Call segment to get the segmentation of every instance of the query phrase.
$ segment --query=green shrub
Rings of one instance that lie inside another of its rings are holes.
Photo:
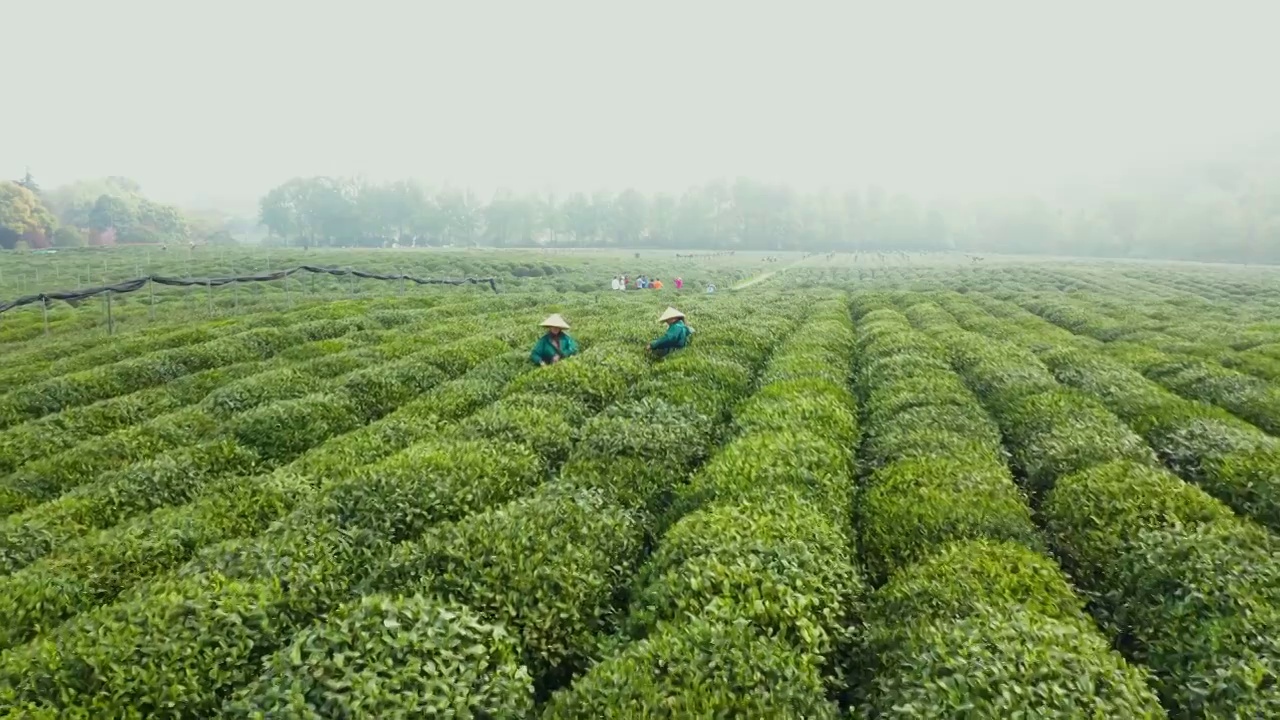
[[[1205,489],[1231,506],[1275,530],[1280,530],[1280,449],[1269,441],[1265,447],[1215,453],[1207,451],[1200,453],[1197,465],[1186,474]],[[1207,433],[1189,433],[1185,437],[1203,440],[1212,436]]]
[[[1061,388],[1053,377],[1034,360],[1022,362],[1015,358],[1006,358],[1001,354],[993,357],[981,357],[973,363],[961,362],[961,372],[967,384],[991,411],[998,417],[1003,417],[1011,404],[1033,395],[1046,392],[1061,392]],[[991,348],[992,355],[997,349]],[[1000,353],[1006,348],[999,348]]]
[[[709,455],[714,438],[712,421],[691,409],[662,401],[645,398],[640,400],[630,400],[611,406],[584,426],[573,455],[574,459],[593,457],[613,458],[627,456],[648,459],[672,467],[693,466]]]
[[[1189,485],[1167,471],[1137,463],[1118,461],[1085,470],[1060,479],[1045,497],[1042,507],[1047,532],[1058,546],[1072,549],[1067,556],[1079,571],[1092,567],[1102,568],[1121,551],[1128,536],[1143,530],[1176,526],[1230,521],[1233,516],[1229,509],[1197,487]],[[1085,586],[1100,584],[1090,580]]]
[[[849,548],[847,529],[834,525],[824,512],[806,503],[795,490],[782,489],[770,498],[737,504],[712,506],[686,516],[668,530],[654,555],[638,576],[627,625],[632,636],[643,636],[663,622],[676,622],[695,616],[731,624],[745,622],[767,635],[782,637],[807,653],[829,654],[845,641],[862,588]]]
[[[403,416],[418,418],[433,418],[441,420],[457,420],[498,399],[505,390],[505,386],[516,378],[532,369],[526,352],[514,351],[495,356],[481,362],[462,376],[433,387],[398,409]]]
[[[791,646],[746,628],[694,619],[676,626],[665,626],[648,638],[629,644],[617,654],[597,664],[570,687],[553,695],[543,715],[548,720],[564,718],[633,718],[750,717],[823,719],[840,717],[837,707],[827,700],[817,657],[796,652]]]
[[[872,717],[902,714],[915,718],[977,718],[1008,717],[1063,718],[1097,717],[1164,718],[1164,711],[1146,685],[1147,673],[1124,662],[1086,621],[1059,619],[1015,607],[976,611],[959,619],[939,615],[906,625],[877,660],[874,676],[865,693],[865,712]]]
[[[1280,578],[1280,557],[1273,538],[1260,528],[1235,517],[1223,504],[1166,472],[1131,463],[1112,463],[1061,479],[1043,503],[1047,529],[1056,549],[1084,589],[1094,597],[1095,612],[1109,629],[1131,640],[1132,652],[1156,672],[1159,690],[1168,708],[1189,716],[1271,715],[1280,707]]]
[[[333,483],[323,488],[312,510],[344,527],[357,527],[374,530],[381,537],[396,541],[415,537],[432,524],[460,519],[471,513],[505,502],[534,488],[545,476],[545,466],[528,448],[504,442],[436,439],[417,444],[384,461],[357,471],[351,479]]]
[[[1263,380],[1207,362],[1183,357],[1175,362],[1159,364],[1144,370],[1146,374],[1182,395],[1189,398],[1219,405],[1272,434],[1280,433],[1280,390]]]
[[[305,477],[312,478],[321,486],[353,477],[366,465],[385,459],[415,443],[435,437],[438,433],[450,431],[442,422],[433,418],[410,417],[396,413],[350,432],[333,437],[308,451],[286,466],[289,470]]]
[[[801,428],[812,434],[820,435],[837,443],[852,446],[858,438],[858,421],[847,390],[823,380],[791,380],[767,385],[739,406],[734,414],[734,424],[739,435],[785,431],[794,428]]]
[[[55,455],[31,462],[0,482],[0,515],[6,515],[50,499],[95,478],[100,474],[200,440],[216,428],[216,421],[197,409],[186,409],[155,418],[140,425],[124,429],[82,443]]]
[[[461,423],[460,432],[465,435],[519,444],[531,449],[550,466],[557,467],[567,458],[577,433],[575,427],[564,417],[545,407],[521,404],[517,399],[528,396],[516,395],[508,398],[471,416]]]
[[[880,384],[868,387],[864,394],[865,419],[868,427],[875,427],[891,422],[898,414],[920,407],[939,407],[952,405],[962,407],[977,406],[977,400],[971,392],[966,389],[953,372],[948,370],[933,370],[910,377],[883,379]]]
[[[512,630],[524,652],[524,660],[539,687],[550,687],[582,667],[593,651],[596,635],[614,628],[618,612],[614,599],[639,553],[642,536],[632,516],[595,493],[550,484],[534,494],[428,533],[420,542],[404,547],[388,566],[376,586],[411,587],[416,578],[420,589],[459,601]]]
[[[1061,383],[1083,391],[1100,400],[1120,416],[1130,423],[1182,401],[1177,396],[1148,379],[1139,372],[1115,362],[1104,356],[1073,349],[1056,349],[1040,356]],[[1135,430],[1142,432],[1142,428],[1134,425]]]
[[[897,571],[918,562],[948,542],[969,539],[1009,540],[1039,549],[1040,543],[1027,504],[1003,465],[989,462],[989,457],[969,458],[958,456],[947,458],[913,458],[901,460],[880,468],[871,475],[858,507],[861,545],[871,578],[879,584]]]
[[[654,368],[653,377],[659,381],[666,381],[679,378],[694,382],[706,392],[740,395],[747,391],[751,383],[751,374],[746,368],[734,362],[714,359],[702,354],[678,354]]]
[[[802,352],[772,358],[760,381],[762,385],[780,381],[800,379],[824,379],[836,384],[843,385],[849,383],[848,358],[833,352],[821,351]]]
[[[456,377],[485,361],[508,352],[511,348],[507,343],[495,337],[482,335],[463,339],[435,348],[428,349],[413,356],[424,364],[437,368],[448,377]]]
[[[286,523],[253,540],[234,541],[207,549],[178,574],[155,580],[124,596],[120,602],[83,613],[30,644],[0,656],[0,687],[8,688],[17,702],[39,702],[95,717],[141,714],[210,715],[229,691],[253,679],[261,657],[281,646],[296,630],[345,596],[361,569],[370,567],[376,547],[367,534],[339,532],[331,525],[309,521]]]
[[[181,377],[152,390],[139,392],[161,392],[171,398],[175,408],[198,403],[211,393],[226,385],[255,375],[269,369],[271,361],[252,361],[212,368]]]
[[[503,626],[489,623],[464,606],[423,597],[397,598],[375,595],[346,604],[322,620],[302,629],[289,645],[265,659],[263,675],[237,693],[222,711],[225,717],[287,716],[291,718],[370,717],[403,717],[441,715],[468,717],[525,717],[533,713],[533,689],[527,670],[519,663],[519,650]]]
[[[597,494],[614,504],[629,510],[637,524],[654,532],[661,522],[660,513],[671,504],[677,488],[685,481],[688,469],[677,462],[659,458],[647,458],[632,456],[611,457],[602,455],[572,457],[564,466],[556,480],[559,485]]]
[[[447,375],[419,354],[396,362],[359,370],[342,378],[335,392],[345,396],[357,409],[363,419],[377,419],[447,379]]]
[[[573,398],[588,407],[599,410],[624,394],[632,383],[644,373],[645,364],[638,350],[627,348],[602,346],[591,347],[576,357],[523,375],[508,388],[509,393],[526,392],[560,395]]]
[[[1032,492],[1041,492],[1051,487],[1057,478],[1097,465],[1116,460],[1129,460],[1153,464],[1158,462],[1146,443],[1103,407],[1078,395],[1059,390],[1028,396],[1009,404],[1002,423],[1006,429],[1013,452],[1014,461],[1024,473]]]
[[[226,418],[275,401],[298,398],[320,389],[323,385],[323,378],[296,368],[282,368],[239,380],[214,391],[202,403],[202,408],[219,417]]]
[[[0,433],[0,474],[7,474],[28,461],[51,455],[92,437],[105,434],[150,418],[178,407],[171,396],[163,388],[146,390],[84,406],[72,408],[9,428]]]
[[[770,383],[760,387],[742,406],[744,408],[753,400],[765,402],[776,400],[817,397],[841,403],[849,412],[857,414],[857,405],[846,384],[837,384],[821,379],[798,379]]]
[[[739,393],[709,392],[698,386],[696,382],[680,377],[661,379],[650,377],[630,387],[625,396],[629,398],[642,398],[681,407],[708,418],[713,418],[718,422],[723,419],[732,406],[743,395]],[[655,367],[661,367],[662,363],[658,363]]]
[[[1181,476],[1196,483],[1237,510],[1273,527],[1280,526],[1280,441],[1239,420],[1194,403],[1180,400],[1180,404],[1144,418],[1143,424],[1147,426],[1146,437],[1164,464]]]
[[[816,505],[829,511],[833,520],[840,526],[847,525],[852,504],[853,486],[852,452],[849,448],[804,432],[777,432],[740,437],[718,452],[689,481],[681,491],[672,513],[675,517],[713,502],[724,503],[735,502],[757,497],[767,497],[783,488],[795,488]]]
[[[11,572],[94,529],[111,527],[127,517],[160,507],[185,503],[204,489],[208,483],[219,476],[251,472],[257,461],[257,456],[231,441],[219,441],[157,457],[102,477],[52,502],[36,506],[6,519],[0,526],[0,571]]]
[[[1220,717],[1224,716],[1271,717],[1280,712],[1280,555],[1273,538],[1260,529],[1237,522],[1224,522],[1181,528],[1165,528],[1140,532],[1115,562],[1114,583],[1107,594],[1109,615],[1131,641],[1134,658],[1153,669],[1158,679],[1155,686],[1169,707],[1182,715]]]
[[[866,467],[877,468],[902,459],[917,457],[932,457],[937,458],[960,457],[996,464],[1003,464],[1005,457],[998,430],[978,409],[966,406],[922,407],[903,412],[892,421],[870,431],[865,438],[860,460]]]
[[[1040,552],[1016,541],[979,538],[939,544],[928,556],[913,564],[905,571],[896,573],[869,597],[865,611],[865,623],[871,630],[872,653],[879,653],[896,643],[896,634],[921,621],[933,618],[961,618],[990,609],[1020,608],[1061,620],[1083,619],[1083,601],[1078,597],[1057,565]]]
[[[243,445],[256,451],[269,463],[287,461],[325,440],[358,427],[364,419],[360,408],[345,396],[327,394],[314,394],[302,398],[279,401],[259,407],[237,416],[228,423],[228,431]]]
[[[63,547],[61,551],[0,579],[0,611],[8,621],[0,631],[0,648],[8,648],[40,632],[47,631],[75,613],[88,611],[149,576],[186,560],[199,548],[262,530],[308,496],[310,489],[302,480],[284,475],[265,477],[234,477],[216,481],[197,499],[188,505],[161,509],[100,533],[91,534]]]

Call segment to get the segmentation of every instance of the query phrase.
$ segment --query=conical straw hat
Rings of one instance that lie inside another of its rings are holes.
[[[668,307],[662,314],[658,321],[665,322],[669,320],[678,318],[682,319],[686,316],[681,312],[673,307]]]
[[[552,314],[541,323],[541,326],[546,327],[555,327],[568,330],[570,327],[560,314]]]

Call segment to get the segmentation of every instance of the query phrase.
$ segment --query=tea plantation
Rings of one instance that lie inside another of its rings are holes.
[[[440,277],[496,277],[499,290],[332,278],[134,293],[113,300],[110,334],[101,299],[49,306],[12,310],[0,319],[0,710],[2,718],[1274,718],[1280,709],[1280,269],[878,254],[678,257],[673,252],[334,252],[272,259]],[[126,252],[4,259],[3,297],[79,283],[164,271],[200,277],[263,269],[264,255],[142,258]],[[528,360],[543,317],[565,316],[582,353],[544,368]],[[657,360],[644,350],[668,304],[684,310],[695,333],[689,347]],[[618,273],[685,279],[684,289],[611,292],[608,280]]]

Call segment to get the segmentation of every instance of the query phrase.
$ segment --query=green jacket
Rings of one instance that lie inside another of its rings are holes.
[[[649,346],[651,350],[664,350],[668,351],[683,348],[687,345],[692,331],[688,327],[683,320],[678,320],[670,324],[665,335],[657,340],[651,342]]]
[[[534,346],[531,355],[531,360],[536,364],[545,362],[550,364],[557,353],[555,347],[552,343],[550,334],[548,333],[542,336]],[[559,354],[562,359],[576,354],[578,350],[576,343],[566,332],[560,332],[560,350]]]

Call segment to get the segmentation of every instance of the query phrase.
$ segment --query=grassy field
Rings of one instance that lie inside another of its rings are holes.
[[[11,717],[547,717],[1265,718],[1280,712],[1280,269],[943,255],[716,255],[607,251],[169,251],[124,250],[0,256],[0,298],[159,274],[207,278],[305,264],[439,278],[496,277],[499,286],[418,286],[334,276],[113,297],[111,335],[102,298],[50,305],[48,332],[39,304],[0,318],[0,712]],[[548,368],[533,368],[527,355],[548,312],[567,317],[583,353]],[[689,347],[658,361],[643,352],[666,305],[679,306],[696,332]],[[663,291],[609,292],[616,273],[662,277]]]

